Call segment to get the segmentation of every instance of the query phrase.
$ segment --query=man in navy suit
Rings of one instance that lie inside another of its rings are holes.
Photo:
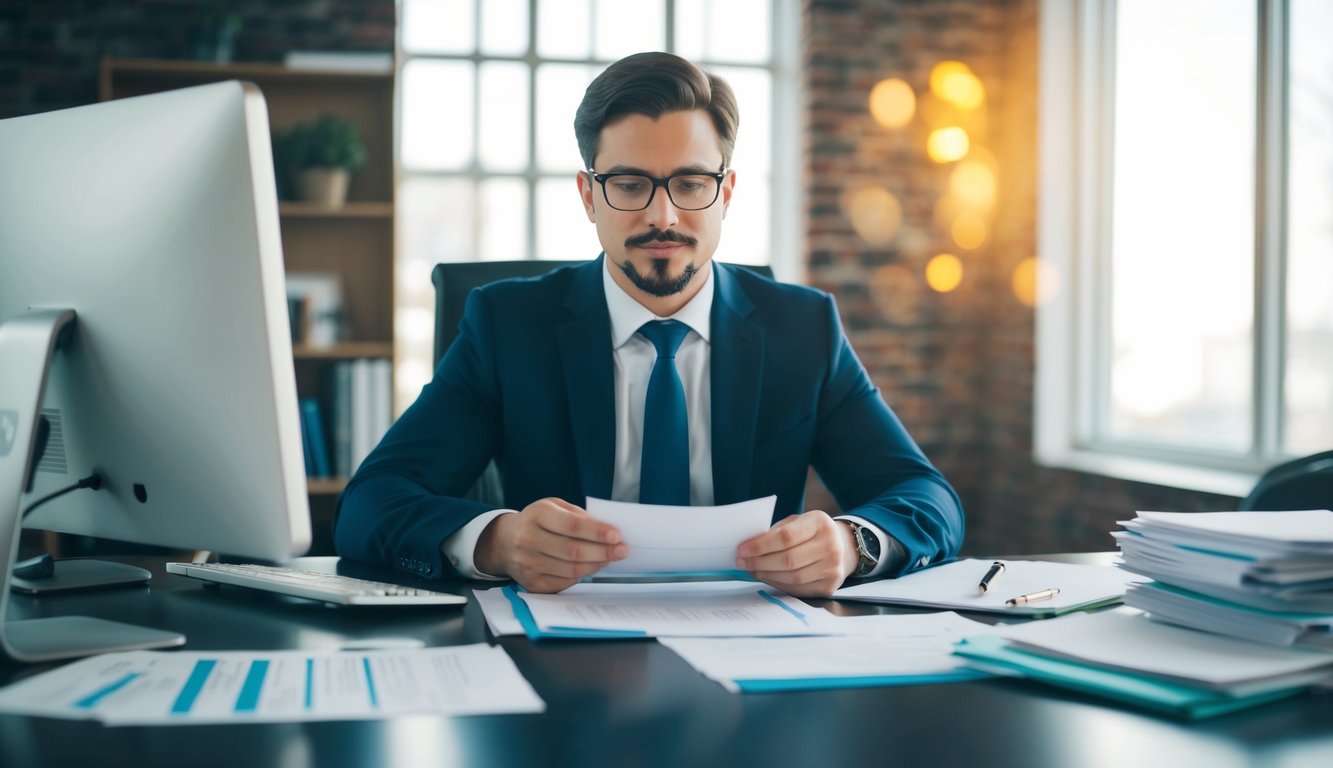
[[[739,546],[736,566],[793,595],[827,596],[850,578],[893,576],[957,555],[964,519],[957,495],[887,406],[847,342],[831,296],[807,287],[780,284],[742,269],[712,262],[737,178],[729,163],[739,121],[734,95],[726,82],[673,55],[647,52],[614,63],[589,86],[574,121],[585,168],[576,183],[604,251],[599,258],[533,279],[502,281],[472,292],[458,334],[428,386],[363,463],[341,497],[336,542],[341,555],[388,564],[418,575],[513,579],[535,593],[558,591],[629,554],[617,530],[584,511],[587,497],[646,502],[651,488],[674,486],[678,503],[711,506],[776,494],[775,524]],[[503,475],[505,509],[461,498],[493,458]],[[808,467],[815,468],[845,511],[839,516],[802,508]],[[672,450],[655,448],[662,412],[679,413]],[[648,338],[667,325],[678,330],[668,352]]]

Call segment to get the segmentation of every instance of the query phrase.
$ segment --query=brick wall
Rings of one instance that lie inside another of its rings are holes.
[[[1108,532],[1137,509],[1199,510],[1235,508],[1236,499],[1176,490],[1035,466],[1032,460],[1034,311],[1016,298],[1010,287],[1013,268],[1036,252],[1037,2],[1030,0],[806,0],[803,19],[807,225],[808,276],[812,283],[837,294],[848,333],[867,367],[913,435],[958,488],[968,513],[967,553],[1113,549]],[[946,190],[948,168],[926,158],[925,131],[921,114],[907,127],[889,130],[874,122],[868,111],[869,90],[883,77],[906,79],[920,99],[927,92],[930,69],[940,60],[963,60],[986,86],[985,126],[972,135],[998,158],[999,197],[987,243],[973,251],[962,251],[934,219],[935,202]],[[885,186],[900,200],[904,220],[898,235],[886,245],[873,248],[856,234],[840,200],[844,192],[865,183]],[[962,284],[950,293],[938,293],[927,287],[923,275],[926,262],[939,251],[960,255],[965,268]],[[811,502],[824,501],[816,489]]]

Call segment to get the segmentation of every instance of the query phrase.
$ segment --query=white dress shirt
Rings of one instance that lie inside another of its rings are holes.
[[[604,258],[603,284],[609,312],[613,350],[616,433],[615,461],[611,497],[616,501],[639,502],[641,452],[645,401],[651,372],[657,359],[656,347],[637,330],[648,321],[674,319],[690,327],[674,359],[685,391],[689,435],[691,506],[708,506],[714,504],[711,442],[710,317],[714,294],[713,266],[703,273],[704,284],[689,302],[669,318],[657,317],[616,283],[611,274],[611,261]],[[479,515],[442,543],[444,554],[462,575],[483,579],[499,578],[476,570],[474,556],[476,543],[483,529],[498,515],[518,512],[511,509],[498,509]],[[846,516],[877,533],[884,554],[897,542],[860,517]],[[888,558],[882,558],[876,573],[886,567]]]

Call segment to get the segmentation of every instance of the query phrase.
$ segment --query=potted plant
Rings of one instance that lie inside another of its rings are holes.
[[[364,164],[367,154],[359,129],[355,123],[338,115],[326,114],[314,120],[297,124],[274,141],[275,159],[280,171],[286,174],[294,187],[298,199],[338,208],[345,202],[350,175]]]

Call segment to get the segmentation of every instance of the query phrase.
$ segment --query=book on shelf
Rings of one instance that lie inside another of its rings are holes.
[[[304,441],[309,452],[308,476],[324,478],[332,475],[332,468],[329,458],[329,452],[322,411],[319,402],[316,398],[301,398],[300,405]]]
[[[379,358],[360,358],[336,363],[331,368],[331,429],[335,472],[342,477],[350,477],[387,431],[392,420],[391,360]]]

